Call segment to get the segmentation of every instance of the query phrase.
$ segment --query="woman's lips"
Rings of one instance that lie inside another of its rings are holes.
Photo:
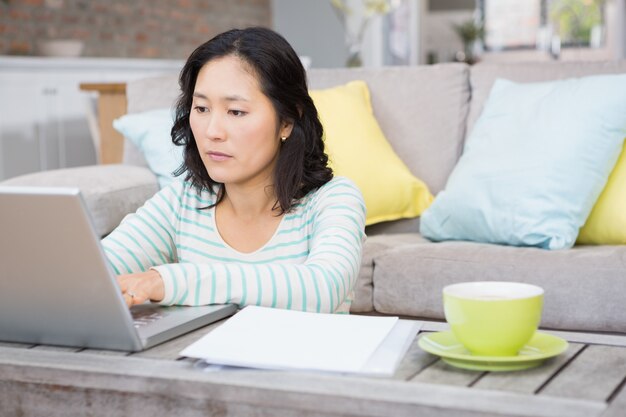
[[[230,157],[232,156],[223,153],[210,151],[206,153],[210,159],[218,162],[227,160],[233,157]]]

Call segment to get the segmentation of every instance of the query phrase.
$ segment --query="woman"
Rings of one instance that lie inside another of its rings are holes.
[[[365,208],[361,194],[352,182],[344,178],[333,178],[322,140],[323,130],[307,89],[305,72],[295,52],[283,37],[269,29],[251,28],[224,32],[197,48],[190,56],[180,74],[181,95],[178,99],[172,137],[175,144],[184,147],[184,163],[175,174],[185,174],[185,179],[161,190],[134,214],[129,216],[103,242],[106,254],[116,272],[125,300],[129,306],[149,300],[167,305],[176,304],[195,305],[233,303],[243,306],[250,304],[317,312],[348,312],[359,268],[364,237]]]

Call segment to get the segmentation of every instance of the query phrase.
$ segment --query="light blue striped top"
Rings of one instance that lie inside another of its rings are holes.
[[[187,182],[176,182],[161,190],[134,214],[128,215],[113,232],[103,240],[104,250],[116,273],[121,274],[140,272],[152,268],[158,271],[164,280],[165,296],[161,304],[197,305],[235,303],[241,306],[254,305],[318,312],[348,312],[360,266],[365,222],[365,206],[359,189],[348,178],[337,177],[301,199],[292,212],[284,215],[271,239],[261,248],[251,253],[241,253],[225,243],[218,232],[215,221],[215,209],[199,209],[214,203],[216,195],[208,190],[200,193]]]

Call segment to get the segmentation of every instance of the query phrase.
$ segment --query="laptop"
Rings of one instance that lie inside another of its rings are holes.
[[[128,308],[123,299],[113,271],[106,258],[79,189],[0,186],[0,341],[29,343],[130,351],[140,351],[234,314],[238,308],[235,304],[192,307],[165,307],[148,303]]]

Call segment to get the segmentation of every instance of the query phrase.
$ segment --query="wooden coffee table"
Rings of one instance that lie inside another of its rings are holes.
[[[171,416],[480,416],[626,416],[626,336],[583,333],[551,332],[571,341],[568,351],[536,368],[524,371],[501,373],[459,370],[418,348],[416,339],[393,377],[382,379],[326,374],[248,370],[205,372],[191,359],[177,357],[180,350],[216,327],[218,323],[140,353],[131,353],[0,343],[0,416]],[[446,324],[425,321],[418,338],[426,332],[446,329]]]

